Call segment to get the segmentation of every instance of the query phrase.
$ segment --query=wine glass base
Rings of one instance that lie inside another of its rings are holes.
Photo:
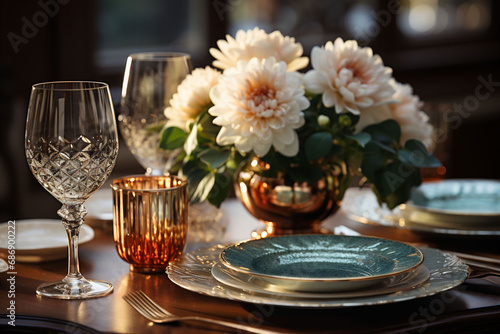
[[[82,285],[70,288],[67,282],[61,281],[45,283],[39,286],[36,291],[37,295],[58,299],[86,299],[106,296],[112,292],[114,288],[111,283],[97,280],[85,280],[85,285],[81,286]]]

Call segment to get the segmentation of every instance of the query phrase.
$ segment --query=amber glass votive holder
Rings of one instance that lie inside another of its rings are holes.
[[[147,273],[163,273],[169,262],[181,254],[186,244],[188,220],[188,205],[187,182],[183,179],[173,176],[157,176],[136,175],[115,179],[111,186],[113,190],[113,233],[115,246],[120,257],[130,265],[130,270],[134,272]]]

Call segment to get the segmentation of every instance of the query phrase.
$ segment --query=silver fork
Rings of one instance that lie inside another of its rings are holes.
[[[209,323],[216,324],[253,333],[268,334],[276,334],[277,332],[253,327],[226,321],[219,320],[197,316],[177,316],[170,313],[151,300],[144,292],[140,291],[132,292],[123,296],[123,299],[129,303],[134,309],[150,321],[157,323],[165,323],[183,321],[201,321]]]

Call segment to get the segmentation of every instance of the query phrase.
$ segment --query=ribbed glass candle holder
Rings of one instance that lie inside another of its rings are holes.
[[[136,176],[129,176],[113,180],[112,186],[113,190],[113,231],[115,246],[120,257],[130,264],[131,271],[145,273],[155,273],[164,272],[168,263],[182,253],[186,242],[188,219],[188,206],[187,181],[174,176],[152,176],[138,175]]]

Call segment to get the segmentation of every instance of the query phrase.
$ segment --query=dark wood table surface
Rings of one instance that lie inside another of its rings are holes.
[[[66,274],[66,260],[35,263],[16,263],[15,298],[7,297],[10,287],[7,273],[0,274],[0,332],[45,333],[208,333],[238,332],[229,328],[198,322],[185,322],[178,324],[153,324],[130,307],[122,298],[125,293],[135,290],[142,290],[163,307],[178,315],[199,315],[256,326],[284,333],[444,333],[500,333],[500,279],[492,277],[481,279],[469,279],[459,287],[430,297],[384,305],[330,309],[301,309],[278,307],[270,305],[256,305],[207,296],[186,290],[172,283],[165,274],[148,275],[129,272],[129,267],[116,253],[110,231],[95,228],[95,238],[80,247],[80,269],[86,278],[108,280],[116,288],[111,295],[101,298],[85,300],[59,300],[35,296],[35,289],[40,283],[60,279]],[[339,211],[328,223],[329,225],[344,224],[364,234],[411,242],[425,243],[438,248],[451,249],[500,257],[500,241],[498,237],[458,237],[417,234],[406,230],[362,224],[349,220]],[[248,223],[248,215],[244,220],[239,215],[237,219],[230,219],[227,239],[243,237],[255,227],[256,221]],[[8,326],[7,308],[11,299],[15,300],[16,327]],[[238,203],[232,203],[232,210],[243,210]],[[191,249],[197,245],[187,245]]]

